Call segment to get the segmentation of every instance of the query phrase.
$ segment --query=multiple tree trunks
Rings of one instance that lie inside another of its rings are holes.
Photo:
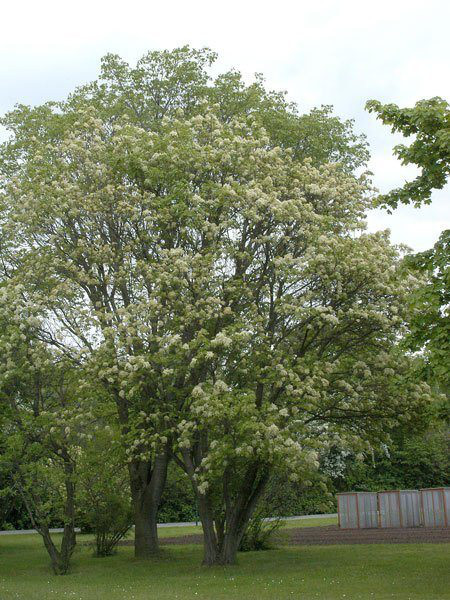
[[[227,491],[226,495],[226,504],[224,518],[219,518],[215,515],[211,500],[207,495],[197,494],[200,518],[202,523],[204,535],[204,551],[203,564],[209,566],[234,564],[239,546],[249,521],[253,513],[269,479],[269,472],[258,464],[253,464],[246,471],[236,494],[232,499]]]
[[[30,499],[26,495],[22,493],[22,497],[34,528],[42,537],[46,549],[50,558],[53,571],[57,575],[63,575],[68,572],[70,564],[70,559],[76,544],[75,519],[75,499],[74,466],[67,452],[62,452],[64,463],[66,499],[65,498],[64,514],[65,522],[60,550],[58,550],[51,536],[50,530],[48,525],[42,522],[38,515],[34,512]]]
[[[52,569],[55,575],[63,575],[68,573],[70,563],[70,559],[76,544],[76,536],[74,524],[72,523],[64,527],[63,537],[60,550],[57,549],[51,537],[48,527],[43,527],[38,530],[42,537],[46,548],[51,560]]]
[[[168,452],[156,457],[153,463],[149,461],[132,461],[129,465],[129,472],[135,528],[135,558],[147,558],[159,553],[157,525],[157,514],[166,479],[168,463]]]

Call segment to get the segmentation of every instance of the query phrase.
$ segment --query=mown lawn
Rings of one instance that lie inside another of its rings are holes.
[[[328,517],[325,518],[295,519],[283,522],[283,529],[317,526],[332,525],[337,524],[337,517]],[[160,537],[177,537],[192,534],[198,534],[202,533],[202,529],[200,525],[198,526],[168,527],[163,527],[159,529],[159,533]]]
[[[116,556],[102,559],[93,558],[90,548],[79,545],[74,556],[72,573],[62,578],[51,575],[47,556],[38,535],[0,536],[0,600],[18,599],[23,600],[71,599],[90,600],[252,600],[318,599],[325,600],[346,599],[377,600],[388,599],[441,600],[450,599],[450,581],[449,572],[450,546],[442,544],[315,546],[284,547],[270,551],[240,554],[238,566],[208,569],[200,566],[202,548],[198,545],[165,547],[161,559],[149,562],[134,560],[132,547],[122,547]],[[162,536],[195,532],[195,528],[173,528],[161,530]],[[312,521],[301,521],[296,525],[312,526]],[[79,542],[87,541],[85,536],[79,536]]]

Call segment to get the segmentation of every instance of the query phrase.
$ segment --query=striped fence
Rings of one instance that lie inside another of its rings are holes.
[[[376,492],[345,492],[337,495],[338,515],[339,527],[343,529],[384,528],[433,527],[450,527],[450,488],[431,488],[419,490],[392,490]]]

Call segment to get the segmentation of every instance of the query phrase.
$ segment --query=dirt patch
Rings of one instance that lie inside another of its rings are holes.
[[[346,530],[334,525],[285,529],[273,536],[274,544],[293,545],[324,545],[357,544],[398,543],[450,543],[450,528],[399,528]],[[191,534],[177,537],[163,537],[159,540],[161,545],[175,545],[200,544],[204,541],[202,534]],[[118,545],[133,546],[133,540],[123,540]]]
[[[278,542],[291,545],[321,545],[344,544],[365,544],[388,543],[439,543],[450,542],[450,528],[394,528],[372,529],[341,529],[336,525],[314,527],[295,528],[281,532],[277,535]]]

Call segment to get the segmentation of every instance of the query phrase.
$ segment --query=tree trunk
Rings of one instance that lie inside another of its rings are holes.
[[[159,552],[157,525],[157,514],[166,479],[168,462],[168,452],[156,457],[153,464],[149,461],[132,461],[129,465],[130,484],[134,514],[135,532],[135,558],[149,558]]]
[[[67,565],[67,570],[70,559],[76,544],[75,521],[75,481],[74,483],[75,468],[69,457],[67,455],[65,465],[65,473],[66,501],[64,514],[65,518],[63,536],[61,544],[60,557],[62,566]]]
[[[231,565],[236,563],[236,559],[237,553],[242,535],[239,535],[239,532],[235,531],[230,531],[225,534],[223,544],[220,550],[220,553],[218,559],[218,563],[222,565]]]
[[[204,543],[204,550],[203,565],[211,566],[212,565],[217,564],[217,560],[219,555],[219,544],[214,525],[213,513],[209,504],[208,498],[202,495],[198,495],[198,505],[200,518],[202,523]]]
[[[140,502],[134,503],[135,538],[134,543],[135,557],[140,558],[148,558],[158,553],[159,548],[156,523],[156,519],[151,517],[150,513],[146,508],[145,502],[143,508]]]

